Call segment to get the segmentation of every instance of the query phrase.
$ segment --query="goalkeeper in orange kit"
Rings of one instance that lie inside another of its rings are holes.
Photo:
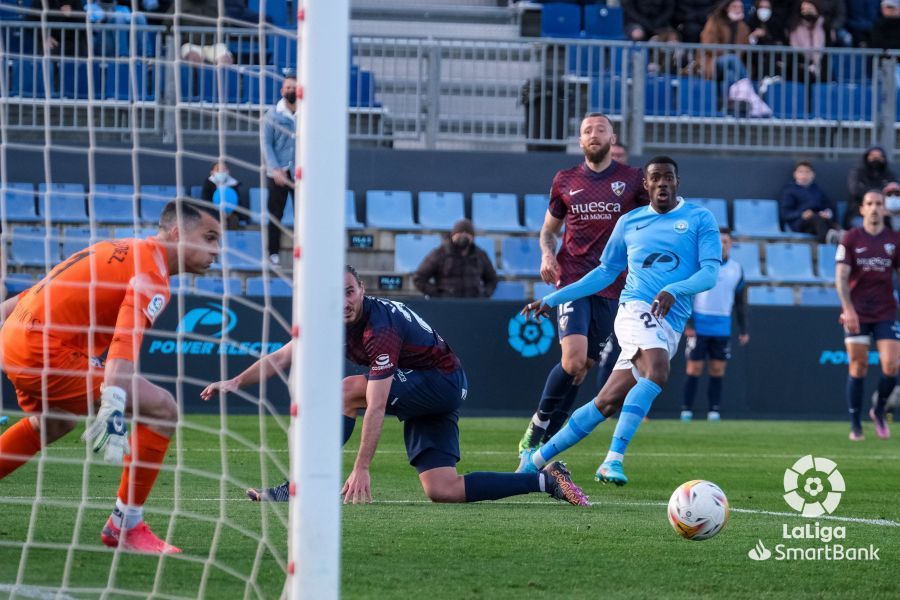
[[[106,462],[125,464],[115,507],[100,536],[105,545],[150,553],[175,553],[181,550],[159,539],[142,519],[142,508],[154,484],[179,416],[173,395],[134,372],[144,333],[166,306],[170,296],[169,277],[180,272],[205,273],[218,254],[221,231],[217,207],[189,200],[173,200],[163,208],[157,236],[145,239],[124,239],[99,242],[69,257],[28,290],[3,302],[0,315],[5,318],[0,335],[3,368],[15,387],[20,408],[28,415],[0,435],[0,480],[28,461],[34,454],[76,428],[78,416],[93,413],[82,439],[93,445],[94,452],[103,451]],[[126,417],[133,414],[135,423],[129,444]],[[98,358],[106,352],[105,367]]]

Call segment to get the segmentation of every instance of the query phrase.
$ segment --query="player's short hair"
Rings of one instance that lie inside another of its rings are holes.
[[[206,201],[188,198],[178,198],[168,202],[163,209],[159,219],[159,224],[160,228],[171,228],[177,224],[179,209],[183,222],[193,221],[197,221],[201,219],[203,212],[218,220],[220,216],[219,208],[213,204]]]
[[[664,156],[660,155],[652,158],[646,163],[645,168],[645,173],[651,165],[658,164],[668,164],[673,166],[676,175],[678,175],[678,165],[676,161],[668,156]]]
[[[357,284],[362,285],[360,278],[355,268],[349,264],[345,264],[345,273],[351,274],[357,283]]]
[[[726,226],[721,226],[720,225],[719,230],[720,235],[727,235],[731,236],[732,235],[732,231],[730,227]]]
[[[609,116],[604,113],[600,112],[588,112],[582,117],[582,122],[589,118],[602,118],[606,119],[611,129],[614,131],[614,126]]]
[[[883,198],[885,197],[885,194],[883,190],[876,188],[870,188],[863,194],[863,198],[867,195],[873,193],[877,194]]]
[[[801,160],[796,163],[794,167],[794,171],[795,171],[799,168],[804,167],[808,168],[813,171],[815,171],[815,170],[812,164],[809,160]]]

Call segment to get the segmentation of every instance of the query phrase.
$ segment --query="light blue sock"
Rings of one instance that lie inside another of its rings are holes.
[[[651,380],[642,377],[637,380],[636,385],[629,391],[625,399],[618,422],[614,432],[609,452],[624,455],[628,445],[650,408],[656,396],[661,392],[661,388]]]
[[[536,466],[541,467],[560,453],[574,445],[583,439],[601,423],[606,419],[592,400],[575,411],[563,428],[546,443],[541,448],[533,457],[533,461]]]

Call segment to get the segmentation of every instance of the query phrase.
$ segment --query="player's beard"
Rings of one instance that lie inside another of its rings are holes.
[[[596,164],[602,162],[608,155],[611,149],[612,143],[609,142],[599,148],[596,152],[592,152],[587,148],[583,148],[584,154],[587,161]]]

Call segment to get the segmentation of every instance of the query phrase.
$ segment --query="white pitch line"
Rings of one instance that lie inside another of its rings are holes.
[[[77,599],[52,588],[40,588],[35,586],[8,584],[0,584],[0,592],[9,592],[14,593],[18,597],[42,600],[77,600]]]

